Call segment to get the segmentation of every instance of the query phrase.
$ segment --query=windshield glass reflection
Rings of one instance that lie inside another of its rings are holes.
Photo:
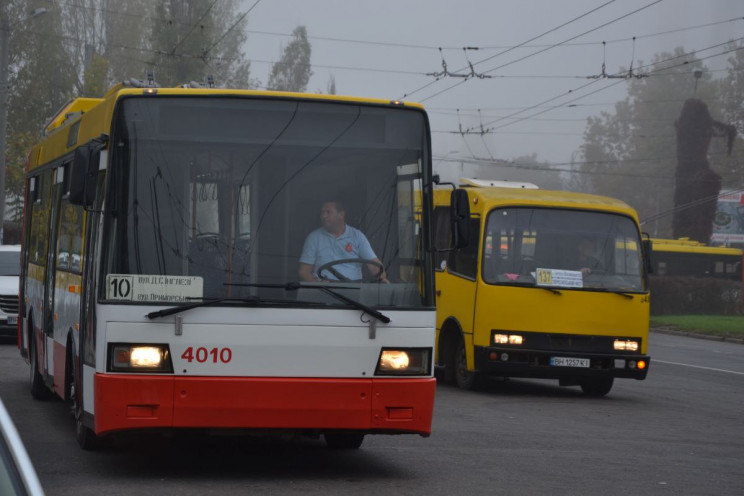
[[[570,288],[589,288],[619,291],[643,291],[643,284],[639,234],[631,219],[619,215],[591,212],[551,209],[507,208],[492,211],[488,216],[483,261],[483,278],[487,283]]]
[[[304,285],[334,284],[349,297],[376,306],[428,306],[426,286],[432,282],[424,267],[420,218],[414,215],[414,204],[421,204],[424,154],[428,148],[424,113],[415,110],[306,101],[183,98],[153,99],[133,98],[123,101],[114,136],[107,209],[104,299],[163,303],[191,302],[201,298],[243,298],[259,295],[262,299],[337,304],[339,300],[321,291],[285,291],[281,286],[300,279]],[[302,278],[303,266],[311,270]]]

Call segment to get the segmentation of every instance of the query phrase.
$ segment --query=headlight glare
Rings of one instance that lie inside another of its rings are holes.
[[[394,350],[386,350],[382,352],[380,359],[380,367],[385,370],[401,370],[406,369],[410,363],[409,355],[404,351]]]
[[[524,336],[517,334],[512,334],[495,333],[493,336],[493,345],[516,345],[518,346],[524,344]]]
[[[148,347],[142,346],[132,348],[130,358],[130,364],[134,367],[158,367],[162,361],[162,351],[155,347]]]
[[[615,339],[613,344],[614,350],[619,351],[638,351],[639,347],[639,342],[635,340],[626,339]]]
[[[113,343],[109,345],[109,355],[108,372],[173,372],[170,356],[168,344],[133,344]]]
[[[431,360],[432,350],[429,348],[385,348],[381,350],[375,372],[375,375],[431,375]]]

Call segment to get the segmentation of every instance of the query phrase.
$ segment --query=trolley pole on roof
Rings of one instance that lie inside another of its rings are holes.
[[[10,24],[7,18],[0,18],[0,244],[3,244],[6,199],[5,190],[6,156],[6,148],[7,144],[6,140],[8,107],[7,98],[9,86],[9,62]],[[48,12],[43,8],[38,8],[22,21],[25,21]]]

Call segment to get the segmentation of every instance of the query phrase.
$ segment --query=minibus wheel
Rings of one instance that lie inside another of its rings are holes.
[[[594,397],[602,397],[608,394],[612,388],[615,379],[611,376],[609,377],[587,378],[580,380],[580,386],[582,390],[586,395]]]
[[[482,385],[483,379],[482,375],[475,371],[469,371],[467,367],[467,362],[464,338],[462,336],[458,342],[458,345],[455,352],[454,366],[455,364],[455,378],[458,388],[465,390],[472,390],[477,389]]]

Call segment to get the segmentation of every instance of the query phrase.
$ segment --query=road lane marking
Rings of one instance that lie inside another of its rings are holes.
[[[744,372],[740,372],[722,369],[694,365],[675,362],[664,361],[656,359],[652,361],[655,363],[660,363],[677,365],[707,370],[728,373],[739,375],[744,375]]]

